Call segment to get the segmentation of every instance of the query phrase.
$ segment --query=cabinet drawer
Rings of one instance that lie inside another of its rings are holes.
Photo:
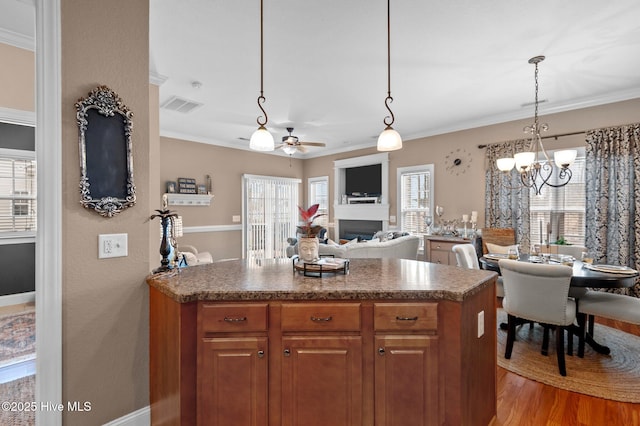
[[[203,303],[200,310],[202,329],[203,332],[234,332],[257,331],[266,331],[268,327],[268,304],[211,304]]]
[[[441,264],[448,265],[450,260],[448,252],[439,251],[435,251],[431,250],[431,256],[429,260],[432,263],[436,263]]]
[[[397,331],[430,330],[437,331],[437,303],[376,303],[374,306],[374,331]]]
[[[305,304],[282,304],[281,325],[283,331],[360,331],[360,303],[332,304]]]
[[[451,252],[453,246],[459,244],[463,243],[461,242],[452,242],[434,241],[430,241],[430,246],[431,250],[437,250],[442,251]]]

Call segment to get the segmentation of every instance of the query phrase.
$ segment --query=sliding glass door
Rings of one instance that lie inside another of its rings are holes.
[[[252,175],[243,175],[243,254],[244,258],[258,261],[263,259],[286,258],[287,238],[295,237],[298,215],[299,185],[302,180],[289,178]]]

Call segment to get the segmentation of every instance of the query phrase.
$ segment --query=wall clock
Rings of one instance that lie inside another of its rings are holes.
[[[449,152],[445,157],[445,167],[448,173],[458,176],[467,172],[470,168],[473,158],[471,153],[462,148],[458,148]]]

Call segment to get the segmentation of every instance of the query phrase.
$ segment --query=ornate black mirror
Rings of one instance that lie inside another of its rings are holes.
[[[113,217],[126,208],[134,205],[136,201],[133,173],[132,143],[131,141],[133,113],[125,106],[117,94],[105,86],[97,86],[86,99],[82,98],[75,104],[77,112],[77,120],[79,127],[79,143],[81,174],[80,183],[81,203],[85,208],[92,209],[106,217]]]

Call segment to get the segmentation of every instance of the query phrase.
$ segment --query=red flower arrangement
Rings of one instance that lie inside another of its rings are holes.
[[[309,237],[315,237],[319,233],[323,226],[317,225],[313,225],[313,221],[317,218],[326,214],[316,214],[320,204],[315,204],[306,209],[299,206],[298,207],[302,221],[304,225],[297,226],[298,233],[304,236]]]

